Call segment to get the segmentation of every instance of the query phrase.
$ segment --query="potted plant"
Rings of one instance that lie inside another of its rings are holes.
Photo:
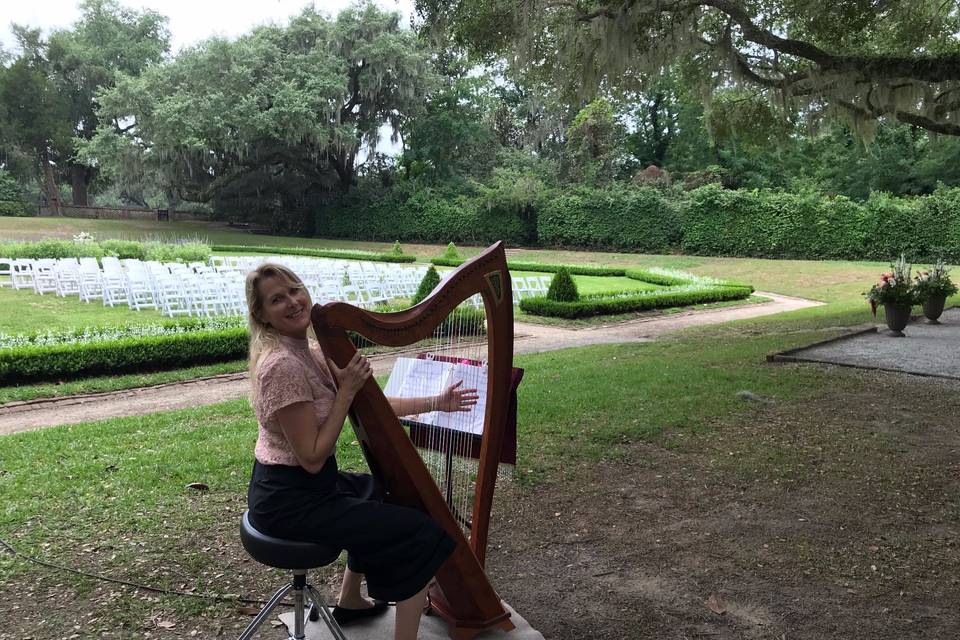
[[[880,280],[870,290],[866,295],[875,317],[877,308],[881,303],[884,307],[886,323],[893,337],[904,337],[903,329],[909,324],[911,309],[916,300],[914,289],[911,282],[911,267],[906,261],[902,254],[900,258],[896,263],[892,264],[890,272],[882,274]]]
[[[924,314],[930,324],[939,324],[939,319],[944,309],[946,298],[956,293],[958,289],[949,276],[949,270],[941,259],[928,271],[922,271],[917,274],[914,284],[915,299],[922,304]]]

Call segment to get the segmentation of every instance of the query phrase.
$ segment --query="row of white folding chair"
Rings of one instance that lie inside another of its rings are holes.
[[[520,300],[526,297],[540,296],[545,295],[549,287],[551,276],[512,276],[512,286],[513,300],[514,304],[519,304]]]

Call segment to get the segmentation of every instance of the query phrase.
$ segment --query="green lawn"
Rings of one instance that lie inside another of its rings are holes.
[[[54,293],[38,295],[31,289],[16,290],[5,287],[0,289],[0,309],[4,310],[0,315],[0,333],[12,334],[46,330],[83,328],[89,326],[113,326],[129,324],[155,324],[165,318],[156,310],[135,311],[124,306],[106,307],[99,301],[85,303],[76,296],[59,297]]]
[[[152,372],[112,376],[102,376],[55,383],[44,383],[16,386],[0,387],[0,404],[11,402],[113,391],[196,379],[202,377],[245,371],[248,365],[246,360],[231,361],[168,371]]]
[[[81,541],[122,539],[134,530],[149,537],[172,531],[199,535],[220,513],[194,509],[197,498],[185,485],[199,481],[208,485],[212,496],[242,494],[257,426],[246,399],[206,407],[27,432],[4,437],[0,457],[0,537],[14,540],[27,551],[73,557]],[[651,343],[573,349],[521,357],[516,362],[527,371],[519,396],[520,479],[534,481],[562,472],[569,458],[617,458],[617,443],[656,439],[664,429],[698,430],[708,428],[712,419],[743,409],[734,392],[746,388],[781,400],[808,396],[829,381],[829,375],[815,368],[770,367],[762,360],[768,352],[800,345],[822,335],[810,332],[782,334],[772,325],[770,336],[714,335]],[[348,429],[339,442],[338,459],[344,468],[359,468],[363,463]],[[117,560],[118,567],[131,557],[121,553]]]
[[[0,240],[39,240],[47,238],[69,239],[82,231],[93,234],[97,239],[115,238],[136,240],[141,239],[156,240],[190,238],[213,244],[226,244],[256,246],[277,246],[334,249],[356,249],[387,252],[393,248],[393,242],[366,242],[253,234],[229,228],[225,223],[197,222],[167,222],[128,220],[104,220],[65,218],[24,218],[0,217]],[[402,243],[404,252],[425,259],[440,255],[445,247],[412,243]]]

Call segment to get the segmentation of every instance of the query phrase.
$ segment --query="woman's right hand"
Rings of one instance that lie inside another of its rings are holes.
[[[357,352],[344,368],[338,368],[333,361],[328,359],[328,365],[336,378],[340,390],[345,393],[351,398],[363,387],[372,374],[372,368],[367,359]]]

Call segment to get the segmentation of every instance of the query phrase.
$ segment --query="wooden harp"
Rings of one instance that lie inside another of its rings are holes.
[[[312,307],[312,323],[322,349],[340,368],[346,365],[357,350],[351,335],[388,347],[408,347],[416,354],[417,344],[453,330],[454,320],[465,307],[465,301],[481,299],[485,338],[473,342],[483,354],[487,384],[479,451],[472,488],[472,514],[458,514],[437,484],[376,380],[371,379],[356,396],[349,415],[369,466],[387,492],[387,501],[423,510],[443,526],[457,544],[452,556],[442,565],[429,592],[431,609],[447,621],[452,639],[465,640],[491,628],[514,629],[510,616],[483,571],[493,495],[510,402],[513,348],[513,319],[512,288],[503,245],[500,241],[455,270],[427,298],[415,306],[397,313],[373,313],[339,301]]]

